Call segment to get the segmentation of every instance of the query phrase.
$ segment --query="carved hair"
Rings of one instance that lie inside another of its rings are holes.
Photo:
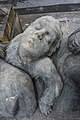
[[[80,28],[79,28],[73,32],[68,38],[68,44],[67,42],[68,48],[73,54],[78,54],[80,51]]]

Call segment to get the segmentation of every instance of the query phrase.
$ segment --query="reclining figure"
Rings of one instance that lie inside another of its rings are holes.
[[[35,90],[37,94],[38,101],[40,110],[42,113],[46,115],[51,112],[51,108],[58,98],[59,97],[62,90],[63,84],[54,64],[52,62],[50,58],[51,55],[58,49],[60,45],[60,41],[62,40],[62,33],[60,25],[60,23],[52,17],[50,16],[44,16],[34,21],[24,32],[17,36],[13,39],[11,41],[7,47],[6,52],[6,61],[16,67],[23,70],[30,75],[33,80],[35,86]]]
[[[37,93],[37,99],[39,103],[39,107],[42,113],[46,114],[46,115],[51,111],[51,107],[54,103],[54,110],[53,108],[54,118],[57,117],[60,119],[64,119],[60,117],[63,117],[68,119],[72,118],[76,119],[76,118],[80,117],[80,66],[80,38],[80,31],[79,29],[72,33],[69,37],[67,42],[62,39],[62,34],[59,22],[53,18],[49,16],[45,16],[40,18],[35,21],[21,34],[15,37],[10,43],[7,47],[6,52],[6,61],[16,67],[23,70],[27,73],[32,77],[35,88],[35,92]],[[27,93],[23,92],[23,97],[25,97],[27,101],[29,95],[33,96],[32,101],[29,105],[28,108],[32,103],[34,109],[29,109],[31,115],[31,112],[35,111],[36,105],[34,91],[32,92],[30,90],[32,87],[32,85],[28,85],[28,82],[26,88],[24,87],[27,92],[28,88],[29,90]],[[12,106],[9,106],[14,109],[12,109],[10,113],[11,115],[11,112],[15,114],[15,109],[18,108],[17,106],[19,104],[18,102],[17,97],[17,95],[15,101],[16,102],[12,101],[13,102]],[[22,82],[26,80],[23,79],[20,83],[19,86],[21,86]],[[27,108],[27,106],[26,108],[26,115],[28,115]],[[19,88],[20,92],[24,90]],[[13,80],[9,81],[13,84]],[[25,102],[26,106],[29,103]],[[22,109],[23,108],[23,104],[21,104]],[[17,114],[16,114],[17,117],[19,115]],[[25,81],[24,83],[23,87],[24,85],[25,85]],[[63,88],[63,84],[64,82],[64,86]],[[6,89],[6,93],[7,95],[7,91]],[[21,101],[23,101],[24,102],[22,98]],[[23,114],[22,112],[23,116],[26,116]],[[14,83],[13,85],[15,88]],[[9,89],[12,90],[12,88]],[[61,45],[60,43],[61,40]],[[17,71],[15,74],[16,75]],[[61,80],[62,77],[62,82]]]

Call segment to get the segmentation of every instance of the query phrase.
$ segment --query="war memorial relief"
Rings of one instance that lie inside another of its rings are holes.
[[[37,120],[37,118],[35,119],[28,119],[31,117],[35,115],[36,113],[37,108],[43,118],[41,119],[47,120],[47,118],[44,119],[44,116],[50,116],[51,113],[52,118],[49,119],[52,120],[63,120],[71,118],[69,119],[77,120],[80,116],[80,27],[71,32],[67,35],[64,24],[63,27],[59,19],[55,19],[53,16],[49,15],[46,15],[39,17],[29,24],[27,28],[22,32],[19,31],[18,35],[14,35],[11,39],[11,40],[7,42],[3,42],[4,40],[0,42],[0,120]]]

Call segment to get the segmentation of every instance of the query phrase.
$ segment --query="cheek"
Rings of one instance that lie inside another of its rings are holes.
[[[46,35],[45,38],[45,40],[49,46],[52,42],[52,37],[50,35]]]

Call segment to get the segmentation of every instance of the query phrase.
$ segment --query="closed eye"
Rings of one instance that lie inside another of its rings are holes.
[[[50,32],[46,31],[46,35],[49,35],[49,33]]]

